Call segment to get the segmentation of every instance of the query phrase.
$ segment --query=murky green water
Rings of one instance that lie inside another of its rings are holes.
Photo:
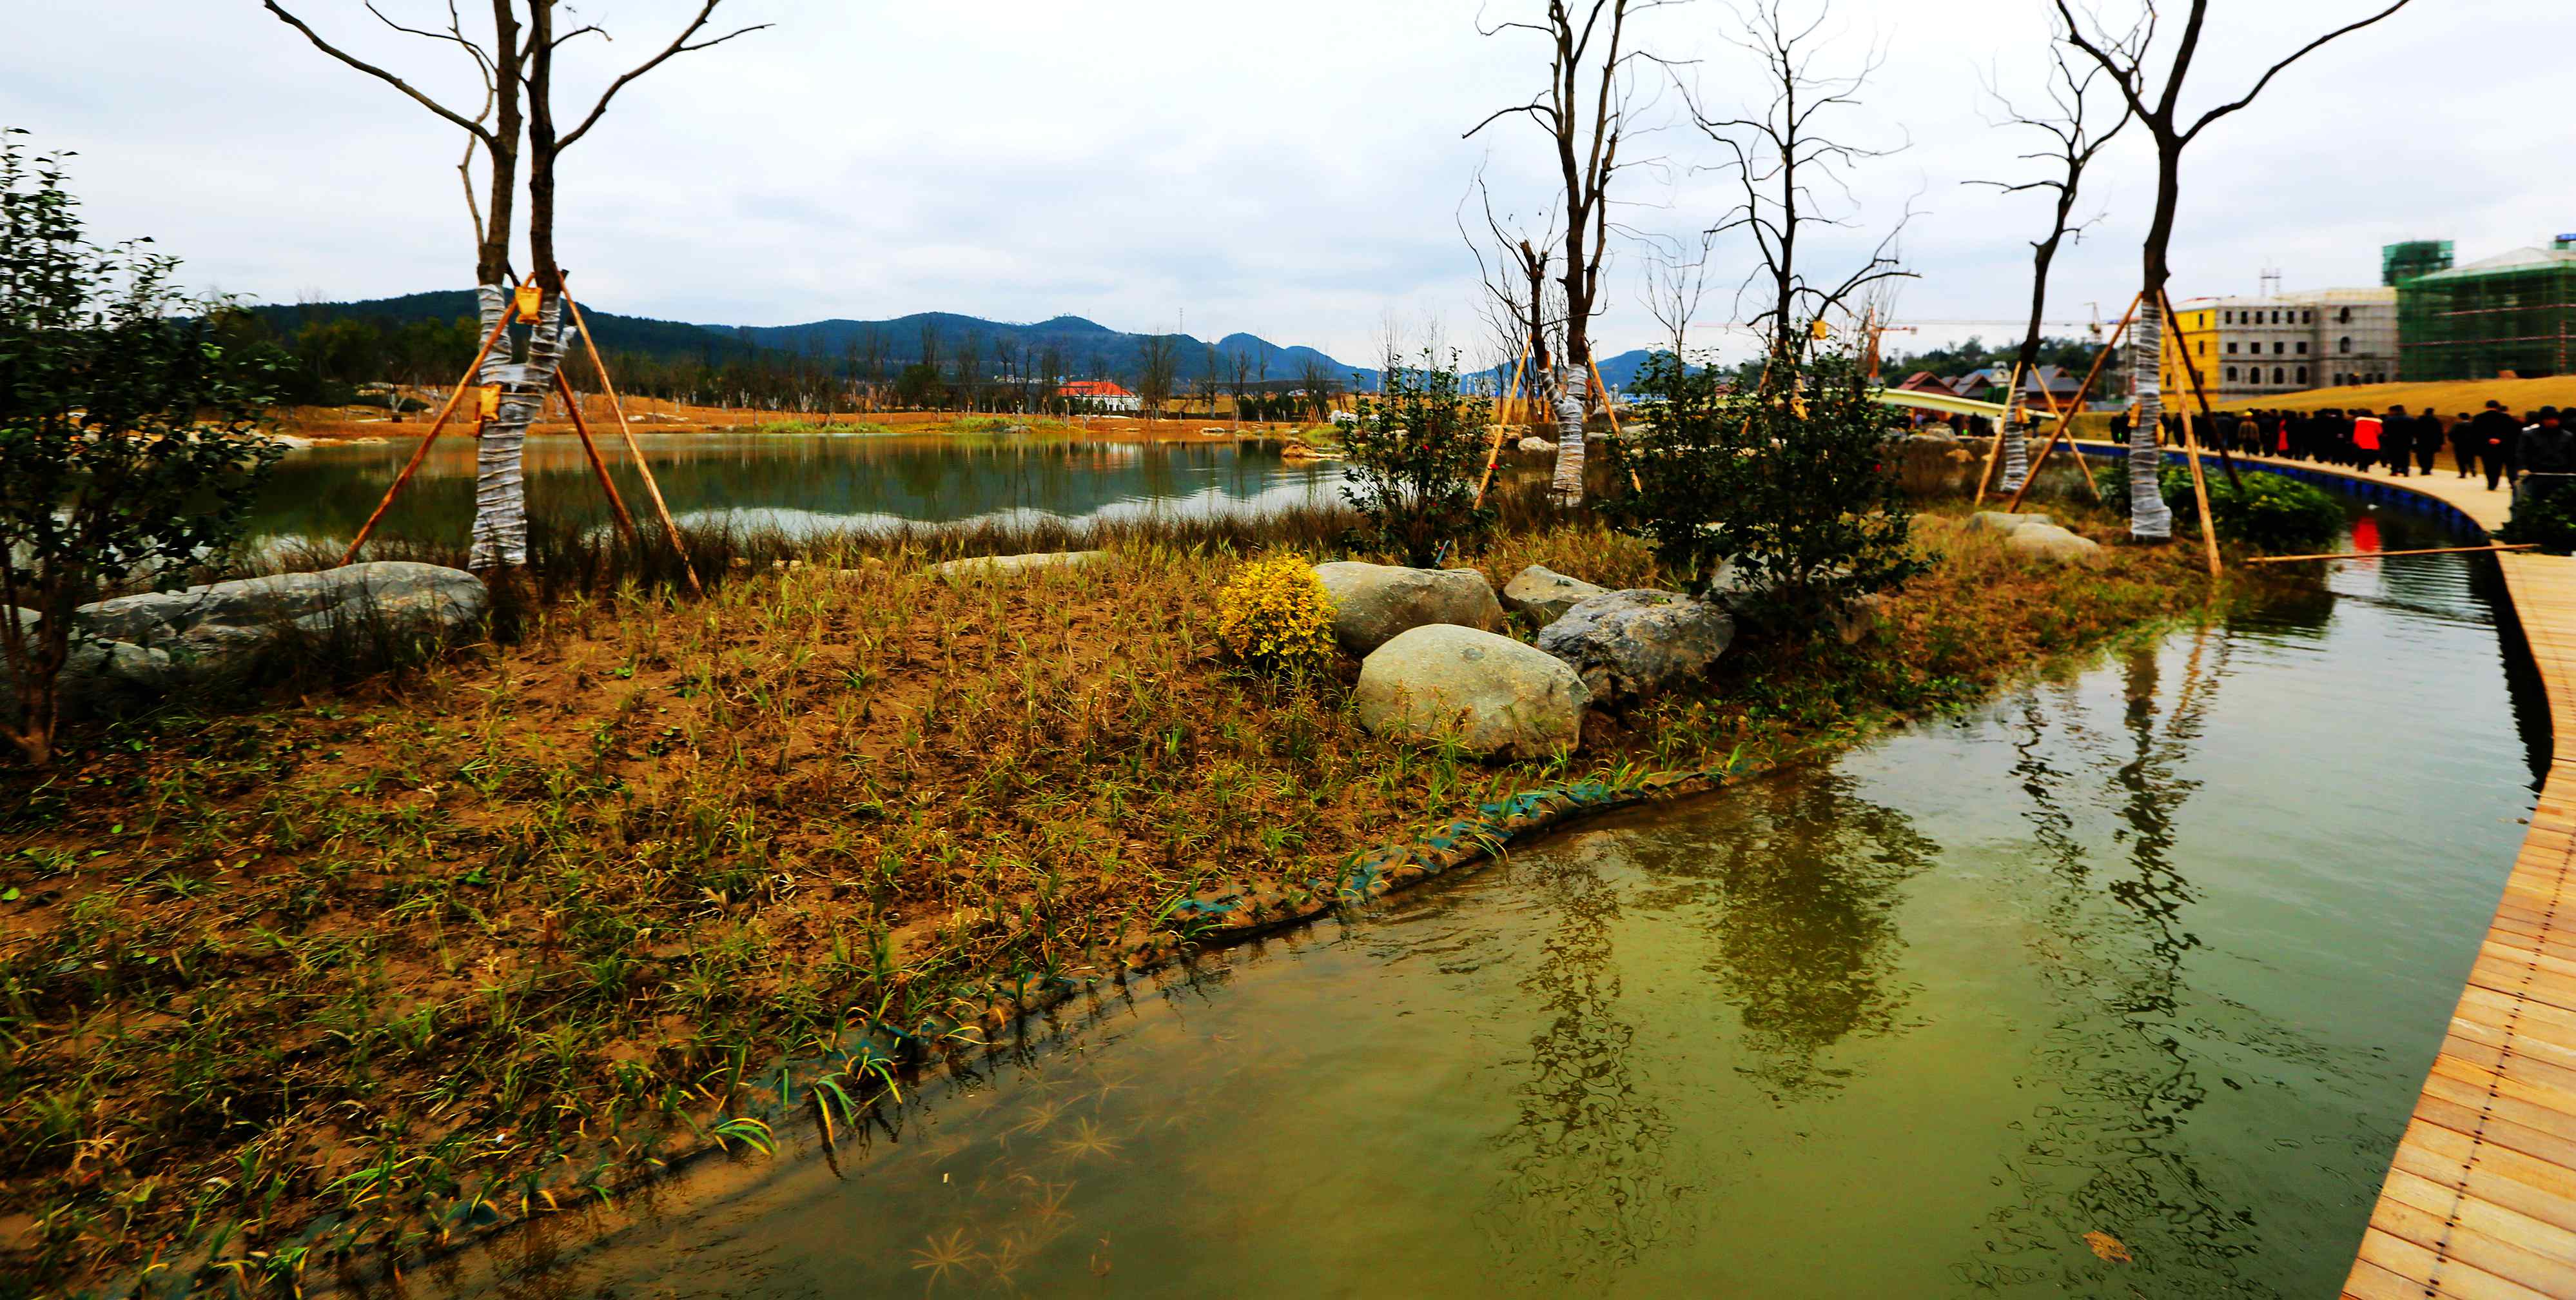
[[[830,1169],[807,1137],[776,1160],[684,1179],[596,1242],[569,1219],[431,1271],[431,1288],[558,1297],[967,1295],[1242,1296],[2320,1296],[2334,1293],[2523,831],[2537,730],[2493,624],[2491,562],[2428,557],[2342,566],[2321,593],[2126,652],[1810,771],[1570,830],[1484,873],[1097,1000],[938,1085]],[[2391,548],[2425,533],[2396,519],[2376,530]]]
[[[1338,466],[1283,462],[1274,447],[1228,442],[1143,444],[1000,436],[819,436],[698,434],[639,437],[665,498],[684,523],[732,522],[803,533],[913,523],[1119,518],[1155,513],[1254,512],[1300,504],[1338,504]],[[408,440],[292,453],[277,467],[251,524],[255,539],[346,539],[367,518],[417,444]],[[443,438],[379,528],[386,537],[464,539],[473,514],[473,441]],[[606,522],[607,511],[577,439],[547,436],[528,441],[525,462],[531,512],[564,520]],[[642,480],[622,463],[612,473],[632,509],[645,510]]]

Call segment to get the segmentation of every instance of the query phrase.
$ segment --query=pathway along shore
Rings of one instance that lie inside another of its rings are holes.
[[[2550,766],[2522,848],[2394,1158],[2342,1293],[2349,1300],[2576,1297],[2576,558],[2505,552],[2498,555],[2510,600],[2548,695],[2552,734]],[[2510,493],[2487,490],[2482,475],[2461,480],[2445,456],[2433,475],[2404,477],[2271,458],[2239,457],[2250,463],[2292,468],[2313,477],[2354,480],[2430,498],[2492,534],[2505,523]]]

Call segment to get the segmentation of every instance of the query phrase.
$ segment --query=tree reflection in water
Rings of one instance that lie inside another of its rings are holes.
[[[1892,916],[1898,885],[1930,863],[1938,848],[1896,811],[1853,797],[1848,777],[1818,771],[1791,773],[1736,789],[1710,810],[1718,820],[1588,834],[1522,869],[1554,923],[1521,987],[1539,1002],[1542,1024],[1531,1040],[1514,1123],[1495,1137],[1508,1170],[1482,1220],[1492,1244],[1533,1277],[1594,1278],[1697,1232],[1694,1204],[1708,1188],[1675,1180],[1671,1169],[1709,1171],[1723,1166],[1705,1155],[1675,1150],[1675,1128],[1654,1097],[1677,1081],[1640,1078],[1636,1024],[1624,1014],[1615,939],[1625,890],[1638,913],[1698,914],[1713,943],[1703,968],[1741,1021],[1739,1074],[1757,1080],[1776,1101],[1831,1094],[1844,1075],[1825,1061],[1837,1043],[1893,1029],[1906,992],[1892,975],[1902,946]]]
[[[1704,908],[1713,947],[1704,968],[1741,1019],[1744,1047],[1756,1058],[1744,1068],[1781,1100],[1837,1090],[1845,1071],[1827,1063],[1829,1050],[1849,1038],[1884,1033],[1893,1028],[1908,991],[1893,979],[1903,947],[1893,916],[1901,883],[1930,865],[1940,849],[1899,812],[1854,796],[1855,780],[1837,771],[1801,770],[1743,787],[1731,797],[1726,817],[1684,842],[1665,843],[1645,864],[1658,881],[1639,906]]]
[[[1526,1081],[1516,1087],[1517,1120],[1493,1139],[1504,1154],[1505,1175],[1479,1219],[1497,1252],[1523,1266],[1524,1277],[1588,1278],[1633,1262],[1645,1251],[1675,1241],[1687,1230],[1684,1202],[1693,1188],[1672,1182],[1667,1172],[1673,1125],[1640,1082],[1632,1058],[1637,1028],[1622,1017],[1612,930],[1620,914],[1619,885],[1601,870],[1612,836],[1585,837],[1525,872],[1540,906],[1557,918],[1520,988],[1537,1002],[1543,1024],[1530,1039]]]
[[[2157,648],[2141,645],[2124,655],[2121,739],[2086,728],[2071,692],[2057,701],[2060,721],[2034,697],[2020,711],[2013,773],[2056,889],[2041,908],[2033,944],[2036,968],[2066,1009],[2044,1038],[2036,1072],[2052,1094],[2034,1113],[2027,1150],[2007,1165],[2022,1197],[1994,1214],[1982,1253],[1953,1266],[1956,1277],[1981,1289],[2039,1284],[2087,1294],[2124,1285],[2120,1269],[2152,1274],[2155,1294],[2264,1295],[2271,1289],[2244,1275],[2243,1262],[2258,1248],[2254,1216],[2244,1189],[2219,1185],[2195,1164],[2186,1124],[2231,1062],[2255,1053],[2272,1062],[2326,1068],[2320,1049],[2249,1007],[2190,989],[2184,963],[2203,943],[2186,925],[2195,887],[2174,861],[2175,817],[2198,784],[2181,774],[2182,761],[2200,735],[2224,667],[2225,642],[2208,665],[2206,629],[2191,647],[2181,686],[2159,729]],[[2070,751],[2109,775],[2107,796],[2124,869],[2097,883],[2070,799],[2085,780],[2050,761]],[[2107,1265],[2084,1250],[2084,1236],[2108,1232],[2133,1253],[2135,1264]]]

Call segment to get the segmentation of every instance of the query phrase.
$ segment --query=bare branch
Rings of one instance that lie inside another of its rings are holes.
[[[774,26],[766,23],[747,26],[718,37],[692,43],[691,38],[705,26],[722,0],[705,0],[699,12],[668,46],[648,60],[618,77],[609,86],[578,126],[560,138],[556,145],[558,152],[576,142],[597,123],[614,97],[627,85],[679,54],[709,49],[739,37]]]
[[[263,0],[263,6],[281,20],[301,33],[319,50],[353,68],[381,80],[437,115],[488,143],[493,141],[492,133],[477,121],[471,120],[437,102],[387,70],[359,59],[327,41],[302,20],[282,7],[277,0]]]
[[[2242,97],[2213,109],[2203,115],[2183,136],[2186,143],[2213,122],[2247,107],[2277,75],[2316,50],[2341,37],[2376,24],[2406,7],[2412,0],[2396,0],[2385,9],[2322,35],[2270,67]]]

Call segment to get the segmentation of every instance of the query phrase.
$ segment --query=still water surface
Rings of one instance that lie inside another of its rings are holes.
[[[1102,999],[935,1088],[829,1169],[808,1140],[765,1165],[685,1180],[599,1242],[519,1236],[445,1271],[455,1290],[538,1296],[1850,1296],[2331,1296],[2522,836],[2546,722],[2498,637],[2491,561],[2430,557],[2338,565],[2322,590],[2128,649],[1812,770],[1580,827],[1479,874]],[[2385,546],[2439,539],[2396,519],[2378,528]]]
[[[639,436],[664,496],[684,524],[730,523],[808,533],[909,523],[1117,519],[1152,514],[1253,513],[1302,504],[1338,505],[1339,467],[1315,462],[1285,463],[1273,446],[1227,442],[1143,444],[979,435],[842,437],[748,434]],[[408,438],[387,444],[334,447],[292,453],[274,470],[250,526],[255,540],[346,539],[364,522],[417,444]],[[463,541],[473,514],[473,441],[443,438],[379,529],[388,538]],[[605,523],[609,517],[579,443],[569,437],[530,438],[524,460],[531,513],[568,522]],[[615,464],[612,475],[633,509],[643,509],[644,486],[631,467]]]

